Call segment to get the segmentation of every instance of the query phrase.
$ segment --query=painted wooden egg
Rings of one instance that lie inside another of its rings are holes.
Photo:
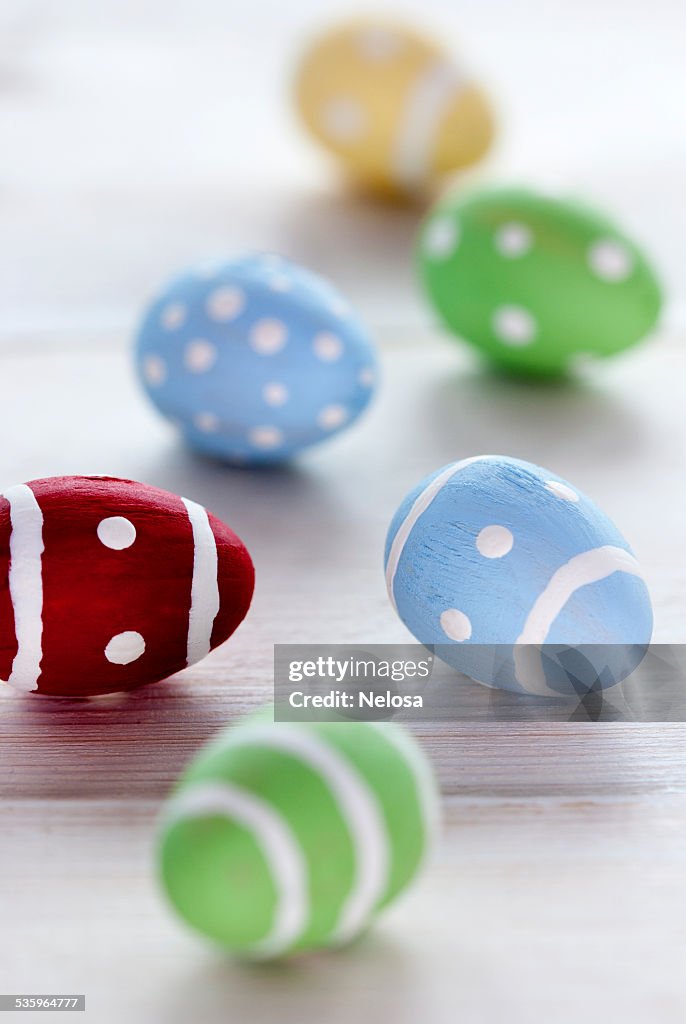
[[[190,269],[172,281],[148,309],[138,337],[136,360],[139,374],[149,396],[160,411],[178,425],[187,441],[200,451],[227,461],[254,463],[282,461],[348,427],[363,411],[372,397],[377,371],[376,351],[362,324],[337,291],[322,278],[282,258],[260,253],[217,265]]]
[[[296,83],[297,103],[304,122],[316,140],[337,157],[353,178],[376,190],[395,194],[423,192],[446,174],[472,164],[485,154],[494,136],[493,117],[488,99],[444,48],[415,30],[392,19],[378,18],[351,21],[335,27],[313,43],[302,58]]]
[[[0,650],[0,678],[19,691],[75,697],[126,691],[166,677],[199,660],[234,632],[246,614],[252,597],[254,577],[251,559],[242,542],[229,528],[196,503],[148,485],[109,477],[54,477],[9,487],[0,497]]]
[[[234,953],[247,958],[273,958],[305,950],[340,945],[362,932],[377,913],[395,899],[415,877],[431,844],[438,817],[437,791],[429,764],[409,733],[390,723],[273,723],[271,714],[258,713],[224,733],[206,747],[186,771],[163,812],[159,858],[162,884],[174,908],[190,926]]]
[[[661,307],[661,290],[651,265],[636,244],[606,217],[579,204],[522,189],[485,190],[465,198],[455,195],[443,199],[430,214],[421,233],[419,259],[424,284],[432,302],[445,324],[489,359],[509,369],[530,374],[560,374],[589,358],[611,356],[637,343],[655,327]]]
[[[554,473],[524,461],[498,456],[469,458],[444,467],[422,481],[404,500],[391,523],[386,543],[385,564],[389,596],[401,619],[420,642],[436,646],[436,654],[461,672],[485,684],[509,690],[549,696],[576,693],[615,685],[641,662],[652,634],[651,601],[634,555],[620,532],[592,501]]]

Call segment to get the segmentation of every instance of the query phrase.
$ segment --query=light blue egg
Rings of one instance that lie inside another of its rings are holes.
[[[421,643],[436,646],[436,654],[455,668],[484,684],[510,690],[549,696],[609,687],[624,679],[641,662],[651,638],[653,618],[650,598],[631,548],[618,530],[591,500],[554,473],[524,461],[498,456],[482,456],[454,463],[427,477],[407,496],[394,516],[387,536],[385,562],[389,596],[403,622]]]
[[[370,402],[377,374],[376,352],[362,324],[339,293],[326,280],[276,255],[256,254],[223,263],[193,268],[175,278],[149,306],[137,339],[136,366],[145,390],[161,412],[177,424],[190,444],[203,452],[229,461],[255,463],[282,461],[348,427]]]

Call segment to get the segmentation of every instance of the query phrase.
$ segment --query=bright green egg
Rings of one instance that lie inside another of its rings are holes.
[[[607,217],[578,203],[522,189],[492,189],[464,196],[447,196],[429,214],[421,232],[419,254],[421,273],[428,295],[447,327],[494,362],[510,370],[528,374],[553,375],[571,370],[578,361],[609,356],[636,344],[654,328],[660,311],[661,291],[654,270],[641,249]]]
[[[231,952],[248,958],[275,958],[298,951],[346,943],[366,928],[374,916],[408,886],[424,861],[438,817],[437,792],[429,764],[410,735],[394,724],[358,722],[276,723],[263,712],[235,725],[203,749],[181,778],[162,815],[159,854],[160,879],[172,905],[189,925]]]

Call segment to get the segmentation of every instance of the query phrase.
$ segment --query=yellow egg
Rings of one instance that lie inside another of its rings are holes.
[[[442,47],[411,28],[388,19],[356,20],[337,26],[313,43],[302,58],[296,81],[297,103],[304,121],[315,138],[340,159],[352,176],[375,190],[393,193],[424,192],[446,174],[468,166],[484,155],[492,140],[494,129],[490,101],[478,86],[471,81]]]

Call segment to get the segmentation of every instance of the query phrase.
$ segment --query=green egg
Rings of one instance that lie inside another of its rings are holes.
[[[275,723],[263,712],[231,728],[203,749],[181,778],[162,815],[159,850],[161,883],[176,911],[190,926],[238,956],[265,959],[347,942],[366,928],[377,912],[408,886],[424,860],[436,825],[438,810],[437,792],[429,764],[410,735],[391,723]]]
[[[586,358],[601,358],[618,353],[640,341],[654,328],[661,308],[661,290],[653,268],[640,248],[607,217],[578,203],[522,189],[493,189],[464,196],[447,196],[430,213],[420,234],[419,253],[421,275],[430,299],[448,328],[480,351],[485,357],[511,371],[550,376],[565,373]]]

